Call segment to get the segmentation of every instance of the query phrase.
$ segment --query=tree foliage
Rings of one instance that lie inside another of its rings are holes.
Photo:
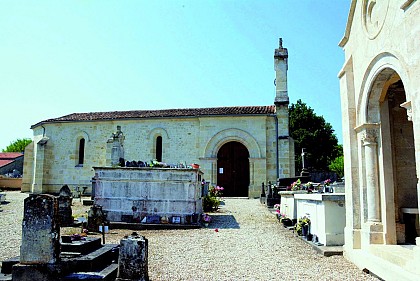
[[[337,137],[335,135],[331,125],[321,116],[317,116],[312,109],[299,99],[296,104],[291,104],[289,110],[290,134],[295,142],[295,149],[296,171],[300,171],[302,167],[302,161],[301,157],[302,149],[304,147],[307,153],[305,156],[305,168],[315,171],[328,171],[329,163],[342,154],[342,147],[338,143]]]
[[[2,152],[24,152],[25,148],[28,144],[32,142],[32,140],[28,138],[23,138],[25,139],[18,139],[15,141],[10,143],[10,145],[5,148],[7,149],[3,149]]]
[[[331,171],[336,173],[340,178],[344,176],[344,156],[340,156],[336,158],[330,163],[329,168]]]

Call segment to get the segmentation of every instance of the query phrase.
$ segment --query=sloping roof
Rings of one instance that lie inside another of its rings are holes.
[[[16,160],[0,160],[0,167],[2,167],[14,162]]]
[[[80,113],[75,113],[63,116],[58,118],[48,119],[31,126],[31,129],[45,123],[72,122],[95,121],[100,121],[122,119],[132,119],[155,118],[167,118],[188,117],[211,116],[247,115],[268,115],[276,113],[274,104],[269,106],[247,106],[225,107],[203,108],[174,109],[154,110],[142,110],[124,111],[102,112]]]
[[[23,154],[18,152],[0,152],[0,160],[13,160],[21,156],[23,156]]]
[[[15,160],[16,159],[23,156],[23,154],[22,153],[14,152],[0,152],[0,167],[2,167],[14,162]]]

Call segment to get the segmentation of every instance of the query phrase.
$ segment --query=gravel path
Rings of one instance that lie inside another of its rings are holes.
[[[211,214],[213,221],[208,228],[188,230],[151,230],[138,232],[149,240],[149,275],[151,280],[378,280],[374,277],[364,273],[341,256],[325,257],[315,252],[311,246],[297,238],[291,231],[284,229],[270,212],[255,199],[225,199],[219,211]],[[2,205],[0,236],[0,260],[18,255],[20,241],[23,200],[27,195],[17,192],[7,192],[7,199],[10,203]],[[119,243],[120,238],[132,231],[113,229],[107,236],[107,243]],[[73,212],[80,214],[86,211],[87,207],[83,206],[75,198]],[[69,232],[78,230],[67,228],[61,231]]]

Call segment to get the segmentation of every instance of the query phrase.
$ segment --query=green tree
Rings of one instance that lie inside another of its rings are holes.
[[[336,158],[330,163],[329,168],[331,171],[336,173],[340,178],[344,176],[344,156],[340,156]]]
[[[300,171],[302,167],[302,163],[301,156],[302,148],[306,148],[305,163],[305,168],[318,171],[328,171],[329,163],[342,154],[342,148],[339,144],[331,125],[321,116],[317,116],[314,112],[314,110],[308,106],[299,99],[296,104],[290,104],[289,111],[290,133],[295,142],[296,173]]]
[[[18,139],[15,141],[10,143],[10,145],[5,148],[7,149],[3,149],[2,152],[24,152],[25,148],[28,144],[32,142],[32,140],[27,138],[23,138],[25,139]]]

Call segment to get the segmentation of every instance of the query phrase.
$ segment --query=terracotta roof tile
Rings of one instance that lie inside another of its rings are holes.
[[[23,156],[23,154],[22,153],[14,152],[0,152],[0,159],[3,160],[13,160],[21,156]]]
[[[7,165],[15,161],[13,160],[0,160],[0,167],[6,166]]]
[[[126,119],[158,118],[194,117],[205,116],[243,115],[267,115],[276,113],[274,104],[269,106],[248,106],[226,107],[202,108],[176,109],[152,110],[115,111],[109,112],[74,113],[57,118],[49,119],[40,122],[30,127],[33,128],[45,123],[66,122],[91,121]]]

